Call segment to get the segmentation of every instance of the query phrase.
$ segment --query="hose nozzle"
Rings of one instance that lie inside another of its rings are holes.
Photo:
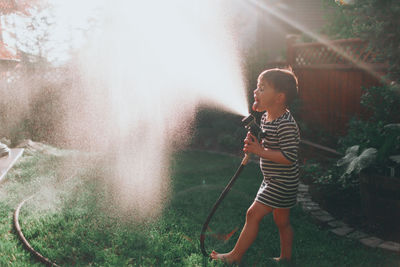
[[[255,117],[251,114],[246,117],[245,116],[242,120],[243,125],[245,128],[247,130],[253,135],[260,141],[264,136],[264,134],[261,128],[256,122],[256,121]]]

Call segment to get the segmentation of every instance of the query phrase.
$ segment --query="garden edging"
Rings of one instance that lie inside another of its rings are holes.
[[[360,241],[363,245],[374,248],[380,248],[389,251],[396,252],[400,253],[400,244],[396,242],[388,241],[383,240],[379,238],[368,234],[351,227],[342,221],[335,219],[331,214],[326,211],[321,209],[318,203],[312,201],[311,197],[308,190],[309,186],[302,183],[301,182],[299,186],[298,197],[297,199],[299,204],[305,212],[311,215],[314,219],[330,228],[329,230],[336,235]]]

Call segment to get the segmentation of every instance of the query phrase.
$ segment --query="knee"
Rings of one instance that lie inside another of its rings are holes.
[[[289,227],[290,227],[290,223],[289,218],[283,218],[276,216],[274,216],[274,221],[276,225],[279,229],[283,229]]]
[[[259,221],[262,219],[262,215],[261,217],[256,210],[251,207],[247,210],[246,215],[246,221]]]

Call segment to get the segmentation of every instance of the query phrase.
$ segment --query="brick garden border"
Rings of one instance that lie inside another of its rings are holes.
[[[309,193],[309,186],[301,183],[300,182],[297,200],[302,209],[317,221],[329,228],[329,231],[339,236],[357,240],[366,246],[373,248],[380,248],[389,251],[400,253],[400,244],[396,242],[388,241],[383,240],[377,237],[373,236],[351,227],[342,221],[335,219],[331,214],[326,211],[321,209],[318,203],[312,201],[311,196]]]

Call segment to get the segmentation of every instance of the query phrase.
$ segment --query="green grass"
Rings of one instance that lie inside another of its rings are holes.
[[[199,236],[202,225],[211,207],[239,165],[241,159],[209,153],[189,151],[177,154],[173,159],[171,165],[171,197],[159,219],[138,223],[134,214],[119,215],[112,203],[112,196],[103,181],[95,178],[102,177],[102,169],[81,168],[69,175],[62,174],[69,166],[64,162],[70,155],[56,157],[37,153],[23,157],[8,175],[9,180],[1,186],[0,203],[1,220],[0,266],[40,266],[22,247],[12,230],[11,219],[16,205],[25,197],[40,190],[41,193],[36,196],[23,207],[20,216],[21,225],[24,233],[35,249],[58,264],[65,266],[201,266],[205,263],[212,267],[218,265],[204,260],[199,249]],[[299,207],[294,207],[291,218],[295,234],[293,249],[293,259],[296,266],[400,266],[400,256],[377,249],[368,248],[355,241],[339,237],[313,224],[308,215],[303,213]],[[228,251],[233,247],[243,225],[246,211],[252,202],[262,178],[257,163],[250,163],[243,171],[229,195],[220,207],[210,225],[212,234],[206,237],[206,250]],[[279,235],[270,215],[262,221],[258,238],[243,259],[243,266],[286,266],[274,263],[269,259],[279,255]],[[227,234],[236,228],[240,229],[226,242],[219,240],[214,234]]]

